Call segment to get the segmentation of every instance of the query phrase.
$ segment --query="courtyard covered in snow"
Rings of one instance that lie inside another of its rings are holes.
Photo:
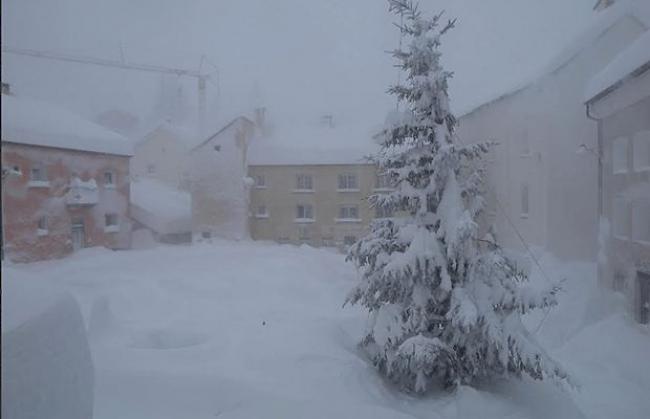
[[[356,345],[367,321],[366,314],[356,308],[342,308],[343,300],[357,279],[355,269],[333,250],[255,242],[217,241],[193,246],[161,246],[153,249],[118,252],[90,248],[63,260],[21,265],[3,265],[3,300],[11,297],[13,281],[30,281],[38,277],[71,293],[81,305],[95,368],[94,418],[336,418],[416,418],[451,419],[472,417],[534,419],[549,418],[638,419],[650,412],[650,364],[648,360],[650,329],[635,323],[624,308],[621,296],[597,291],[595,265],[584,263],[563,264],[543,254],[540,261],[551,278],[568,278],[558,309],[551,312],[540,327],[541,316],[525,320],[556,359],[571,373],[578,389],[561,390],[549,382],[516,381],[496,383],[488,389],[461,387],[451,393],[435,393],[425,398],[413,398],[396,392],[365,360]],[[545,281],[534,269],[531,276],[534,281]],[[3,311],[3,338],[5,330],[7,312]]]

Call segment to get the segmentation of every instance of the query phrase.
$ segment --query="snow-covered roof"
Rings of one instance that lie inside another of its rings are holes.
[[[184,147],[189,150],[197,145],[201,141],[201,137],[198,136],[196,130],[188,127],[178,125],[166,120],[162,120],[150,125],[145,129],[134,135],[135,144],[139,144],[149,140],[158,132],[162,130],[168,133],[173,137]]]
[[[10,95],[2,94],[1,108],[2,141],[40,146],[84,151],[128,156],[132,155],[132,146],[126,138],[86,119],[74,113],[41,101]]]
[[[373,139],[373,133],[379,132],[371,124],[353,123],[336,124],[332,127],[320,123],[308,124],[298,122],[275,127],[269,136],[256,138],[249,147],[248,160],[249,165],[323,165],[346,164],[362,164],[367,163],[365,157],[378,151],[378,145]]]
[[[608,90],[627,77],[632,75],[643,68],[650,68],[650,29],[622,52],[601,71],[594,76],[589,82],[585,94],[585,101],[589,101]]]
[[[645,28],[650,29],[650,0],[621,0],[604,10],[595,13],[588,19],[579,35],[569,40],[562,49],[558,51],[546,65],[540,67],[539,71],[520,78],[513,78],[511,88],[504,90],[490,97],[483,97],[484,100],[476,101],[470,106],[464,107],[458,114],[467,115],[484,106],[514,94],[526,88],[545,75],[553,73],[564,66],[575,58],[586,48],[591,45],[603,34],[616,23],[626,16],[635,19]]]
[[[136,220],[160,233],[171,233],[191,231],[191,197],[189,192],[182,191],[167,185],[158,180],[149,178],[143,178],[131,182],[131,205],[144,211],[132,211],[132,215]]]

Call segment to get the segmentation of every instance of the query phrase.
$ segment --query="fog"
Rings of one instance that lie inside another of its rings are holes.
[[[385,92],[388,85],[397,82],[397,72],[387,51],[398,47],[399,34],[383,0],[343,1],[258,0],[226,1],[152,1],[8,0],[2,2],[3,25],[2,32],[3,45],[8,46],[184,68],[215,71],[208,87],[211,119],[224,120],[252,108],[261,100],[277,117],[298,118],[315,118],[324,113],[335,113],[342,117],[380,121],[395,102]],[[443,47],[444,61],[456,75],[452,83],[451,95],[454,108],[464,111],[495,97],[503,91],[531,80],[564,41],[578,32],[587,20],[592,0],[553,0],[541,2],[532,0],[456,1],[423,1],[423,9],[445,10],[448,17],[458,19],[457,29],[450,33]],[[90,117],[109,109],[116,108],[132,112],[144,120],[150,118],[160,75],[23,57],[3,53],[2,68],[3,80],[12,84],[15,91],[63,104]],[[189,105],[195,107],[196,85],[193,79],[182,79],[181,83]]]
[[[505,419],[647,419],[650,405],[650,0],[371,0],[3,0],[2,11],[1,366],[1,417],[10,419],[273,418],[300,419]]]

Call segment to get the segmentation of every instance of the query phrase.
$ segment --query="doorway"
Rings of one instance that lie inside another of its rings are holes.
[[[85,226],[83,218],[73,218],[71,225],[72,241],[73,251],[75,252],[85,247],[86,242],[85,231]]]

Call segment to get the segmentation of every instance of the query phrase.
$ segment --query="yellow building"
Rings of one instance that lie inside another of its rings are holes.
[[[357,125],[335,126],[329,117],[319,124],[275,132],[268,137],[259,138],[250,148],[248,162],[248,174],[250,178],[249,226],[252,239],[298,244],[304,243],[316,246],[345,246],[353,243],[367,232],[371,220],[382,215],[373,209],[368,200],[369,196],[387,190],[382,177],[378,175],[377,167],[365,158],[376,149],[371,138],[371,130]]]

